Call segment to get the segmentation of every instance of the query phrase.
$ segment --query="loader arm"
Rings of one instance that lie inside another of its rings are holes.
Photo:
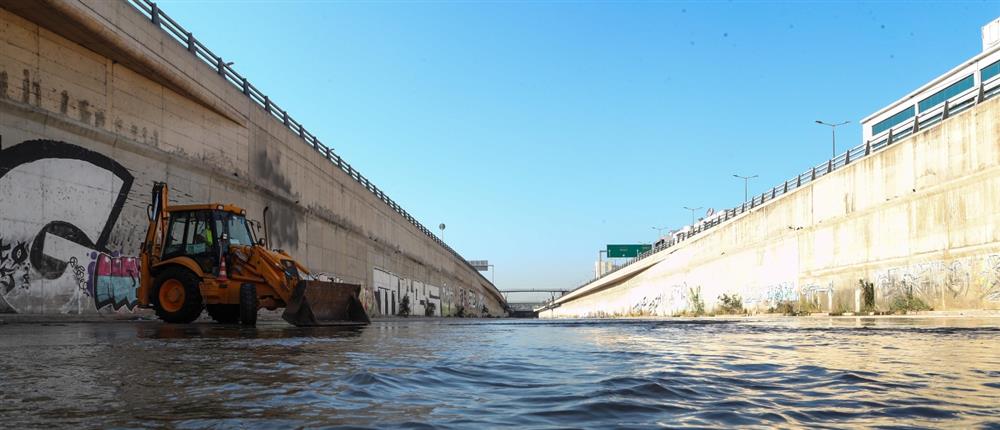
[[[154,182],[151,202],[147,207],[147,214],[149,223],[145,237],[140,249],[140,284],[137,292],[137,298],[140,305],[145,306],[151,305],[149,293],[152,287],[153,277],[150,272],[154,264],[158,261],[167,219],[168,187],[166,183],[160,182]]]
[[[253,247],[253,255],[250,259],[250,263],[261,277],[269,284],[285,305],[285,310],[282,315],[283,319],[296,326],[307,326],[355,324],[368,324],[370,320],[359,298],[361,285],[329,282],[315,280],[306,268],[288,255],[279,251],[270,251],[259,245]]]

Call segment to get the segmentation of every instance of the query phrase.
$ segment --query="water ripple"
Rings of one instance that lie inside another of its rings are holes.
[[[998,328],[915,320],[821,320],[790,318],[763,323],[703,320],[524,321],[415,320],[378,322],[364,329],[299,329],[266,322],[256,329],[200,324],[176,327],[155,323],[35,326],[19,325],[0,326],[0,414],[9,428],[30,427],[323,428],[583,428],[854,427],[997,428],[1000,405],[1000,354],[996,340]]]

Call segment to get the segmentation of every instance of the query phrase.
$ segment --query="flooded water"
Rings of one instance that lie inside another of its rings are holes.
[[[180,428],[311,427],[520,428],[699,427],[821,427],[874,426],[977,427],[1000,426],[1000,332],[994,321],[890,319],[879,320],[790,318],[763,322],[460,320],[410,320],[377,322],[362,329],[300,329],[271,321],[253,330],[205,323],[177,327],[156,322],[47,325],[10,324],[0,327],[0,413],[4,427],[165,427]]]

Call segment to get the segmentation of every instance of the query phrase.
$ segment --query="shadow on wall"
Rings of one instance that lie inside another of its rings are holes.
[[[292,246],[297,246],[299,242],[299,235],[298,226],[303,220],[302,214],[294,208],[282,203],[270,202],[268,214],[268,231],[272,245],[277,247],[286,249]],[[266,189],[277,195],[297,202],[298,196],[292,192],[292,188],[290,180],[280,173],[281,153],[273,150],[270,154],[265,148],[256,152],[254,159],[254,172],[259,179],[258,183]]]
[[[49,140],[30,140],[0,151],[0,293],[0,312],[43,313],[82,313],[103,310],[132,310],[136,303],[134,287],[138,284],[138,263],[134,257],[124,257],[105,248],[133,182],[133,177],[123,166],[103,155],[68,143]]]

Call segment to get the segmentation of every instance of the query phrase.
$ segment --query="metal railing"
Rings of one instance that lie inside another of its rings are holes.
[[[624,262],[599,276],[587,281],[573,289],[570,293],[632,265],[658,252],[672,247],[762,205],[815,181],[819,178],[877,152],[885,149],[894,143],[911,136],[920,131],[938,125],[951,116],[971,108],[983,101],[1000,94],[1000,75],[998,75],[950,98],[942,103],[894,126],[837,156],[811,168],[731,209],[726,209],[676,234],[668,241],[660,242],[650,250]]]
[[[214,69],[217,73],[270,115],[281,122],[307,144],[361,185],[423,233],[463,262],[484,280],[487,280],[459,254],[424,226],[330,148],[324,144],[314,135],[305,129],[303,125],[290,116],[287,110],[283,109],[265,94],[232,68],[232,63],[225,62],[222,57],[210,50],[191,33],[162,11],[156,3],[149,0],[124,0],[145,16],[155,25],[163,30],[196,57]]]

